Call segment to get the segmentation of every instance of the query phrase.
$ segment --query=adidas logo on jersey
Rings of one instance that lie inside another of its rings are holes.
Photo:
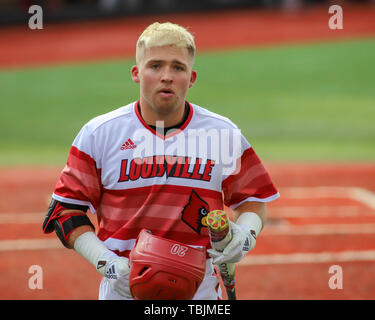
[[[129,139],[121,146],[121,150],[135,149],[136,147],[136,146],[131,139]]]

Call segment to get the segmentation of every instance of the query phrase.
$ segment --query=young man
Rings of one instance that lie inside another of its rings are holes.
[[[197,74],[193,69],[195,46],[193,36],[183,27],[169,23],[155,23],[146,28],[138,40],[136,50],[136,65],[131,68],[132,80],[140,85],[140,97],[138,101],[93,119],[82,128],[72,145],[66,165],[55,188],[50,206],[43,227],[45,232],[55,231],[65,246],[72,248],[94,265],[103,276],[99,292],[99,299],[130,299],[128,256],[142,227],[148,229],[155,235],[184,243],[188,245],[210,249],[206,265],[206,274],[193,299],[221,299],[221,293],[212,263],[239,262],[253,246],[266,221],[266,202],[276,199],[279,195],[269,176],[253,149],[230,120],[186,101],[185,96],[196,80]],[[225,205],[234,209],[234,220],[231,224],[233,238],[223,253],[211,249],[205,217],[210,210],[223,209]],[[86,213],[88,208],[97,215],[99,229],[96,235]]]

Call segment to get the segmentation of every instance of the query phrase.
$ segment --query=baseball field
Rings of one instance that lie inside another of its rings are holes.
[[[237,294],[239,299],[375,299],[375,39],[375,5],[363,6],[344,6],[344,27],[341,31],[328,29],[328,7],[292,12],[249,10],[159,16],[63,24],[45,24],[43,30],[30,30],[25,26],[3,28],[0,32],[2,47],[0,52],[0,262],[0,299],[96,299],[101,276],[85,261],[71,250],[65,249],[54,235],[43,235],[41,226],[54,186],[63,167],[71,144],[82,125],[95,116],[112,110],[137,99],[140,88],[130,80],[130,67],[134,64],[135,42],[141,31],[152,21],[172,21],[187,27],[195,34],[198,51],[195,67],[199,78],[188,94],[188,100],[228,117],[239,126],[265,164],[282,197],[268,206],[269,222],[259,238],[256,246],[237,267]],[[42,288],[33,288],[30,282],[35,264],[43,271]]]

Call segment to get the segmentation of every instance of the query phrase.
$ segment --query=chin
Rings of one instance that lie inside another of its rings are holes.
[[[159,101],[154,104],[154,109],[159,113],[164,114],[168,114],[178,109],[178,104],[175,102],[177,101]]]

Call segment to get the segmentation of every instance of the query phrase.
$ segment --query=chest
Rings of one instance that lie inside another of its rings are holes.
[[[233,146],[230,135],[214,130],[209,131],[199,130],[184,130],[167,139],[163,139],[145,130],[129,130],[125,133],[120,133],[115,137],[104,139],[95,146],[97,164],[101,166],[103,188],[112,189],[124,189],[135,188],[157,184],[181,185],[221,191],[221,183],[227,171],[233,170],[236,164],[236,150]]]

